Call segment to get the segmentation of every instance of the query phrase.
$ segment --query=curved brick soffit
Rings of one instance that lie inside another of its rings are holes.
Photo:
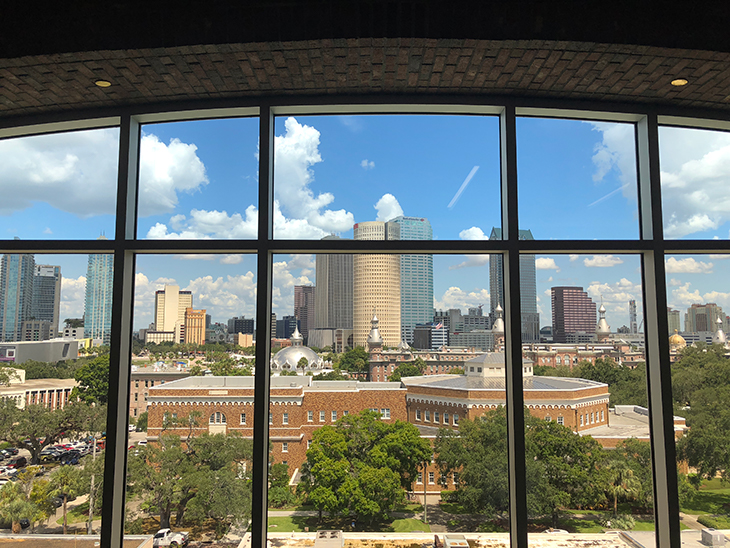
[[[662,104],[686,107],[730,110],[730,53],[650,47],[571,42],[404,39],[346,39],[293,42],[230,44],[88,52],[0,59],[0,117],[61,112],[77,109],[120,106],[201,99],[246,97],[264,95],[368,94],[373,93],[469,94],[480,93]],[[689,79],[691,84],[677,89],[668,83],[677,76]],[[113,86],[103,90],[92,84],[96,79],[109,79]]]

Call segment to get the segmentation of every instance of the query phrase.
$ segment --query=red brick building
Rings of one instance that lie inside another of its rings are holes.
[[[277,376],[271,378],[269,427],[270,439],[273,445],[272,463],[287,463],[293,475],[306,459],[305,455],[315,430],[326,424],[332,424],[345,415],[371,409],[380,412],[384,421],[406,420],[406,388],[399,383],[371,383],[355,381],[316,381],[308,376]],[[161,433],[165,412],[178,419],[184,419],[194,411],[202,413],[197,426],[193,428],[193,434],[210,433],[238,433],[245,437],[253,438],[254,377],[190,377],[148,389],[148,440],[155,441]],[[185,435],[189,430],[185,427],[170,432]]]

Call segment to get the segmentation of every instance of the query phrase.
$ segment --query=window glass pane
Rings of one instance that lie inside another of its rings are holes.
[[[519,210],[521,229],[530,229],[535,239],[631,239],[639,236],[634,124],[535,118],[518,118],[517,123]]]
[[[687,238],[696,239],[727,239],[730,228],[730,192],[727,185],[730,168],[727,158],[730,153],[730,132],[668,127],[660,127],[659,134],[664,232],[665,237],[671,239]]]
[[[671,364],[680,512],[699,516],[699,521],[706,527],[719,528],[726,527],[727,514],[723,506],[730,503],[726,482],[730,468],[726,452],[718,449],[729,445],[730,435],[728,424],[727,398],[730,391],[730,360],[728,356],[728,333],[730,329],[730,293],[726,292],[730,268],[729,255],[679,255],[668,258],[666,263],[670,358]]]
[[[0,400],[1,407],[0,438],[3,442],[0,462],[0,527],[36,536],[38,545],[43,535],[99,532],[101,525],[109,372],[109,326],[102,311],[112,310],[111,256],[3,254],[0,260]]]
[[[626,255],[599,256],[593,255],[539,255],[533,258],[536,274],[531,280],[520,279],[522,297],[534,291],[541,326],[539,342],[523,342],[523,392],[525,408],[526,467],[528,512],[533,531],[556,530],[587,533],[601,533],[611,530],[654,531],[651,454],[643,327],[643,299],[639,256]],[[530,535],[530,542],[537,545],[539,536]]]
[[[110,237],[114,235],[119,143],[119,131],[116,127],[0,140],[0,239],[93,239],[103,235]]]
[[[138,233],[140,238],[159,239],[251,239],[257,236],[258,171],[258,118],[236,118],[144,125],[140,145]]]
[[[429,289],[403,285],[401,256],[372,254],[276,255],[275,259],[272,308],[276,316],[277,335],[273,340],[271,397],[273,417],[271,467],[283,476],[276,487],[270,477],[269,538],[280,538],[279,528],[298,531],[326,528],[350,531],[390,531],[403,527],[429,532],[436,504],[449,515],[449,531],[473,532],[480,528],[508,532],[507,454],[504,391],[485,390],[481,380],[464,374],[465,363],[482,355],[492,344],[488,283],[488,256],[428,256]],[[409,331],[411,342],[403,340],[404,311],[419,291],[431,295],[432,308]],[[300,503],[322,511],[322,521],[315,515],[299,520],[283,515],[281,509]],[[398,467],[370,456],[388,454]],[[381,436],[390,431],[400,442],[393,445]],[[278,441],[288,441],[287,454],[280,454]],[[467,469],[461,468],[466,455],[475,455]],[[353,489],[345,493],[338,487],[347,482]],[[381,489],[371,489],[375,477]],[[402,512],[414,514],[405,522]],[[288,413],[288,424],[283,424],[283,413]],[[297,488],[285,487],[289,479]]]
[[[254,385],[255,363],[254,330],[256,279],[256,258],[252,255],[144,255],[138,256],[135,289],[133,358],[131,367],[130,390],[139,396],[131,400],[130,423],[136,427],[129,435],[126,532],[150,534],[171,526],[174,531],[190,531],[190,541],[221,540],[245,527],[251,515],[251,492]]]
[[[306,116],[277,118],[274,162],[275,202],[274,236],[278,239],[319,239],[332,233],[351,239],[354,224],[369,221],[387,221],[402,217],[405,225],[418,220],[415,226],[404,226],[399,238],[391,234],[388,239],[485,239],[491,226],[500,226],[498,118],[479,116],[410,116]]]

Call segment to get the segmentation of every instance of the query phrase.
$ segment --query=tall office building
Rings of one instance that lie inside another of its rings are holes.
[[[365,347],[374,313],[379,319],[379,330],[386,346],[396,346],[400,343],[401,329],[400,304],[400,255],[356,254],[353,260],[353,345]],[[353,228],[355,240],[396,240],[400,237],[397,224],[391,224],[386,228],[386,223],[378,221],[356,223]]]
[[[316,290],[315,286],[294,286],[294,314],[299,322],[300,328],[300,332],[303,337],[305,342],[308,341],[309,333],[310,329],[314,327],[315,302],[316,294]]]
[[[240,317],[235,317],[228,320],[228,334],[235,334],[239,333],[244,334],[254,334],[254,318],[246,319],[244,315]]]
[[[537,299],[535,255],[523,253],[520,257],[520,305],[522,333],[522,342],[538,342],[540,337],[539,315],[537,311]],[[490,318],[492,322],[496,319],[495,310],[498,304],[504,308],[503,256],[499,254],[490,254],[489,259],[490,291]],[[491,232],[489,240],[502,240],[502,229],[494,227]],[[519,230],[519,240],[534,240],[531,230]]]
[[[629,326],[631,334],[638,334],[637,310],[636,301],[631,299],[629,302],[629,314],[630,318],[629,319],[630,323]]]
[[[716,321],[719,317],[722,321],[723,331],[727,331],[728,325],[728,320],[721,307],[714,303],[707,303],[705,304],[692,304],[687,310],[685,317],[685,327],[684,331],[688,333],[699,332],[714,332],[717,328]]]
[[[191,291],[181,291],[178,285],[165,285],[163,290],[156,291],[155,296],[155,330],[159,332],[174,332],[174,342],[185,342],[185,320],[186,310],[193,307],[193,299]]]
[[[677,332],[681,331],[680,318],[680,311],[667,307],[669,334],[672,335],[677,331]]]
[[[316,265],[316,289],[314,297],[314,320],[313,328],[318,329],[352,329],[353,323],[353,254],[317,254],[315,259]],[[324,240],[340,239],[337,235],[323,237]]]
[[[291,315],[292,316],[285,316],[280,320],[276,320],[276,339],[289,339],[295,331],[299,326],[299,322],[295,316]]]
[[[34,272],[31,313],[31,317],[36,320],[50,322],[50,338],[54,338],[58,334],[60,315],[61,278],[61,267],[56,265],[35,265]]]
[[[596,312],[596,305],[583,289],[582,287],[551,287],[553,342],[558,343],[569,342],[569,336],[584,332],[588,338],[595,335],[597,321]]]
[[[184,342],[188,344],[196,344],[201,345],[205,344],[206,332],[206,309],[196,310],[192,308],[187,308],[185,311],[185,317]]]
[[[433,255],[427,254],[421,254],[413,255],[400,255],[401,303],[401,338],[409,344],[413,344],[413,335],[416,325],[431,322],[434,314],[433,301]],[[424,218],[399,216],[387,223],[389,231],[393,225],[398,225],[399,240],[433,240],[433,232],[429,221]]]
[[[89,254],[86,281],[84,325],[85,336],[94,339],[101,339],[104,345],[110,344],[113,288],[113,268],[114,256],[110,254]],[[100,239],[106,239],[103,235]]]
[[[22,341],[22,323],[31,318],[33,287],[33,279],[35,267],[34,254],[4,254],[0,262],[0,342]]]

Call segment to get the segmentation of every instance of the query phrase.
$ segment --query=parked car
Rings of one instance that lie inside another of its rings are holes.
[[[74,465],[79,464],[82,455],[79,451],[75,450],[69,450],[60,456],[59,460],[61,465]]]
[[[153,542],[153,547],[177,547],[186,546],[188,542],[189,533],[185,532],[173,532],[168,528],[161,529],[154,535]]]
[[[61,507],[63,504],[63,494],[60,494],[62,495],[51,497],[50,501],[53,506],[57,508]],[[72,501],[76,499],[76,496],[68,496],[67,501],[67,503]]]
[[[63,453],[55,449],[45,450],[41,452],[40,457],[40,462],[54,462],[58,461]]]
[[[25,467],[27,464],[27,459],[22,456],[17,456],[10,459],[6,466],[9,468],[17,469]]]
[[[7,448],[3,450],[13,456],[18,455],[19,452],[18,448],[14,447],[7,447]]]

